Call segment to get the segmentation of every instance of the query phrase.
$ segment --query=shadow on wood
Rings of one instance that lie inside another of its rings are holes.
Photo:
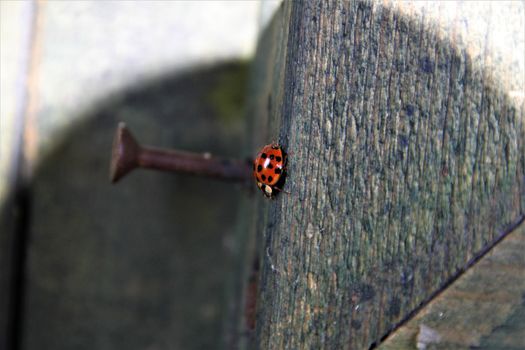
[[[83,122],[74,125],[45,157],[36,172],[29,194],[30,217],[25,218],[26,239],[20,249],[28,253],[21,270],[24,283],[13,290],[21,299],[13,317],[21,323],[13,349],[135,349],[158,348],[208,349],[223,347],[225,315],[230,307],[227,303],[231,274],[238,250],[234,244],[236,215],[239,198],[245,195],[238,186],[208,179],[138,170],[113,187],[107,177],[113,132],[118,120],[123,120],[135,129],[139,141],[165,147],[175,147],[198,152],[210,151],[227,156],[244,158],[249,155],[238,145],[244,142],[243,104],[245,91],[246,65],[235,63],[206,68],[153,81],[109,97],[85,113]]]

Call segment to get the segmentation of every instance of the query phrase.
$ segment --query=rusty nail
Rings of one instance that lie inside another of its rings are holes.
[[[110,166],[110,182],[115,183],[131,171],[138,167],[164,171],[177,172],[216,178],[227,181],[240,182],[247,182],[251,177],[251,166],[249,162],[232,159],[224,159],[211,156],[209,153],[199,154],[176,150],[161,149],[147,146],[141,146],[135,139],[124,123],[120,122],[117,128],[113,142],[112,154]]]

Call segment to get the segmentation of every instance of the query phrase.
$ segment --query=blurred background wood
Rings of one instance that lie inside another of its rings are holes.
[[[478,252],[491,245],[504,230],[523,219],[525,204],[523,33],[524,13],[521,3],[447,3],[308,1],[286,2],[262,38],[255,61],[254,98],[251,107],[253,137],[259,145],[276,138],[292,155],[290,159],[286,189],[292,193],[259,207],[259,224],[261,267],[255,345],[262,349],[359,349],[373,347],[404,318],[454,277]],[[508,269],[512,276],[520,270]]]
[[[119,349],[172,348],[195,349],[222,348],[228,284],[236,253],[234,243],[239,197],[246,195],[240,187],[204,178],[139,170],[115,185],[110,184],[108,175],[112,138],[118,121],[125,121],[141,143],[201,152],[209,151],[226,156],[243,158],[245,153],[237,146],[243,142],[242,123],[243,79],[246,75],[246,65],[232,64],[197,71],[151,83],[102,102],[74,128],[70,130],[37,169],[31,188],[23,308],[20,346],[24,349]],[[218,89],[223,94],[229,91],[229,102],[234,114],[226,116],[219,114],[210,96]]]
[[[152,349],[165,348],[208,349],[223,346],[231,273],[238,250],[235,244],[238,199],[246,194],[234,185],[150,172],[135,173],[114,188],[108,182],[108,170],[112,136],[118,121],[126,121],[141,142],[166,147],[175,147],[244,159],[251,154],[241,146],[246,136],[243,110],[248,61],[256,44],[258,26],[263,24],[259,2],[214,3],[192,2],[62,2],[39,0],[31,1],[0,1],[1,55],[0,124],[0,349]],[[23,162],[35,177],[27,184],[18,166]],[[21,183],[24,195],[15,189]]]

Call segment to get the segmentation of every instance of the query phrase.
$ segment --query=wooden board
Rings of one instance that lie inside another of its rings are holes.
[[[444,285],[480,251],[489,245],[507,228],[523,218],[525,205],[525,134],[523,122],[523,66],[504,63],[508,57],[491,50],[493,26],[506,21],[501,12],[488,8],[481,15],[483,27],[469,23],[479,11],[468,11],[467,4],[452,18],[444,16],[447,9],[433,11],[436,3],[405,8],[394,4],[332,1],[285,2],[260,44],[256,60],[253,109],[253,140],[260,145],[276,139],[291,153],[286,189],[292,193],[260,205],[259,224],[261,267],[255,346],[264,349],[317,349],[366,348],[378,343],[384,335]],[[444,25],[436,21],[442,15],[450,20]]]
[[[525,349],[525,225],[522,225],[508,236],[484,258],[470,269],[404,326],[387,339],[378,349],[384,350],[403,349],[403,350],[424,348],[429,349]]]

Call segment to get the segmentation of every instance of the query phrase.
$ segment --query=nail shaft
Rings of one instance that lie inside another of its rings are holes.
[[[131,171],[137,167],[189,174],[217,178],[225,181],[242,182],[248,181],[251,177],[251,173],[250,164],[241,160],[225,159],[216,157],[212,157],[209,153],[199,154],[176,150],[169,150],[146,146],[140,146],[126,127],[124,123],[120,123],[117,129],[113,145],[111,165],[110,166],[110,180],[114,183]]]
[[[208,154],[196,154],[187,152],[172,150],[166,150],[149,147],[143,147],[138,156],[139,167],[168,171],[178,172],[202,176],[214,177],[226,180],[237,181],[242,181],[246,179],[247,172],[246,171],[249,166],[244,162],[213,157]]]

